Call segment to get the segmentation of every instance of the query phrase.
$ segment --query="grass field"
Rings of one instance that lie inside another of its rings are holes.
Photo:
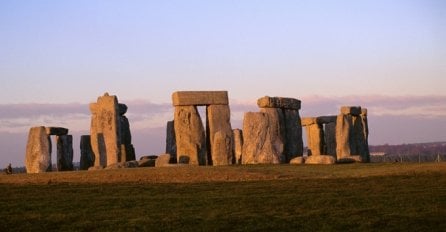
[[[140,168],[136,169],[34,174],[0,175],[0,231],[168,231],[371,231],[446,231],[446,163],[419,164],[364,164],[313,166],[300,166],[280,165],[262,166]]]

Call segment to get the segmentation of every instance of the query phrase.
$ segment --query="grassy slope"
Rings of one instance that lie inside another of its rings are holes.
[[[320,230],[399,230],[444,231],[446,227],[446,164],[357,164],[351,165],[317,166],[258,166],[153,168],[103,171],[93,172],[50,173],[31,175],[0,176],[0,231],[19,230],[148,230],[153,231],[180,230],[187,231],[208,230],[228,231],[265,230],[273,231]]]

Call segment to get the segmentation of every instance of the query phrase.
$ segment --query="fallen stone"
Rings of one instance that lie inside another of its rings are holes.
[[[345,157],[337,160],[336,163],[343,164],[354,163],[358,162],[362,162],[362,158],[359,156],[348,156],[350,157]]]
[[[276,108],[287,109],[300,110],[301,108],[301,101],[297,99],[292,98],[274,97],[265,96],[263,97],[258,99],[257,101],[257,105],[261,108]]]
[[[313,156],[308,156],[305,160],[305,164],[333,164],[337,161],[336,160],[333,156],[323,155],[311,155]]]
[[[155,162],[155,167],[164,167],[169,165],[170,163],[170,156],[171,158],[170,154],[163,154],[159,155]]]
[[[304,164],[305,162],[305,158],[301,156],[297,156],[299,157],[296,157],[290,160],[290,164],[296,164],[294,165],[299,164]]]
[[[30,128],[26,150],[25,164],[27,173],[41,173],[49,171],[52,169],[51,164],[51,141],[49,136],[46,131],[45,127],[42,126],[38,127],[34,127]]]
[[[156,159],[159,157],[156,155],[149,155],[145,156],[141,156],[140,159],[140,160],[151,159]]]
[[[172,94],[172,101],[174,106],[194,106],[215,105],[229,105],[228,96],[228,91],[179,91]]]
[[[156,159],[142,159],[138,161],[138,167],[155,167]]]
[[[207,157],[206,142],[205,131],[202,122],[201,118],[197,110],[196,106],[176,106],[175,109],[174,121],[175,133],[177,148],[177,158],[178,162],[184,162],[186,158],[179,159],[184,156],[188,157],[188,163],[194,165],[206,165]]]
[[[131,168],[135,168],[139,166],[139,165],[138,161],[130,161],[126,162],[120,163],[115,163],[108,166],[103,169],[109,170],[110,169],[114,169]]]
[[[63,135],[67,135],[69,130],[67,128],[57,127],[45,127],[47,135],[55,135],[59,136]]]

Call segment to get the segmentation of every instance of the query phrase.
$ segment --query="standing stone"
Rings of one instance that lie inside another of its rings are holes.
[[[308,145],[308,156],[317,155],[323,155],[324,141],[324,134],[323,129],[321,125],[317,123],[316,123],[306,126]]]
[[[94,160],[95,158],[92,150],[90,140],[91,142],[90,135],[82,135],[80,141],[80,150],[81,154],[80,161],[80,170],[88,170],[88,168],[94,166]]]
[[[325,124],[324,137],[325,135],[326,154],[329,155],[336,157],[336,122],[333,122]]]
[[[47,135],[45,127],[42,126],[38,127],[34,127],[30,129],[27,143],[26,152],[25,162],[27,173],[40,173],[44,172],[51,171],[52,167],[51,166],[51,142],[49,136]]]
[[[170,162],[173,163],[177,163],[177,150],[176,146],[175,133],[174,122],[173,120],[167,122],[166,131],[166,154],[170,154],[171,157]]]
[[[176,142],[177,142],[177,158],[178,162],[187,163],[194,165],[206,165],[206,141],[204,128],[199,114],[196,106],[176,106],[175,109],[174,122]]]
[[[284,109],[285,129],[285,133],[286,135],[284,143],[285,143],[284,151],[285,157],[285,162],[289,164],[289,161],[295,157],[303,155],[303,147],[302,132],[301,119],[298,110],[290,109]]]
[[[279,158],[279,163],[285,163],[286,159],[284,154],[285,142],[286,135],[285,120],[284,115],[281,109],[277,108],[261,108],[260,111],[268,115],[268,132],[269,140],[272,143],[275,156]],[[265,159],[269,161],[269,158]]]
[[[228,165],[232,164],[233,156],[232,134],[232,130],[230,120],[230,110],[228,105],[209,105],[206,109],[207,119],[206,123],[207,127],[207,138],[208,160],[208,165]],[[220,136],[216,137],[218,133]]]
[[[339,159],[351,156],[350,141],[350,137],[353,133],[353,128],[352,130],[353,124],[353,119],[351,115],[347,115],[341,114],[337,116],[336,129],[336,139],[337,147],[336,149],[337,159]]]
[[[362,136],[363,134],[364,141],[363,139],[363,144],[361,144],[360,152],[360,156],[361,156],[363,162],[370,162],[370,155],[368,143],[368,138],[369,132],[367,114],[367,109],[363,108],[362,109],[361,114],[360,116],[362,124],[363,132]]]
[[[234,146],[233,150],[235,158],[235,164],[242,164],[242,155],[243,139],[242,130],[238,129],[234,129],[233,132],[233,146]]]
[[[244,141],[243,145],[242,164],[276,164],[284,162],[283,149],[284,148],[283,141],[283,128],[280,124],[280,120],[283,116],[280,110],[272,108],[273,109],[262,109],[263,112],[248,112],[244,114],[243,129],[243,137]]]
[[[72,135],[59,135],[61,136],[56,136],[57,148],[57,170],[60,171],[72,171],[73,169],[73,147],[72,142],[73,140]]]
[[[92,114],[91,131],[91,143],[92,149],[95,155],[95,166],[107,166],[118,162],[120,155],[120,130],[118,101],[116,96],[109,96],[107,92],[104,96],[98,98],[97,103],[90,104],[90,109]]]

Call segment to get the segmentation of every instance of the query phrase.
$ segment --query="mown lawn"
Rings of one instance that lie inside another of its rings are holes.
[[[61,174],[57,173],[38,175],[20,175],[13,177],[0,176],[0,231],[112,231],[300,231],[446,231],[446,164],[440,164],[356,165],[317,166],[259,166],[211,168],[207,167],[194,167],[189,170],[183,168],[126,170],[116,170],[109,172],[85,172]],[[144,175],[154,175],[160,172],[167,172],[170,178],[192,172],[197,180],[186,183],[156,181]],[[204,176],[212,174],[216,170],[219,175],[232,177],[233,172],[260,174],[258,180],[254,178],[224,181],[208,179],[200,180],[200,172]],[[129,172],[140,181],[123,181],[118,177],[115,182],[109,180],[101,182],[94,176],[107,174],[109,178]],[[31,176],[34,181],[16,184],[10,183],[11,178],[29,179]],[[91,176],[92,182],[84,181],[69,181],[69,179],[86,179],[84,175]],[[53,178],[52,181],[38,181],[46,178]],[[262,178],[269,175],[274,178]]]

